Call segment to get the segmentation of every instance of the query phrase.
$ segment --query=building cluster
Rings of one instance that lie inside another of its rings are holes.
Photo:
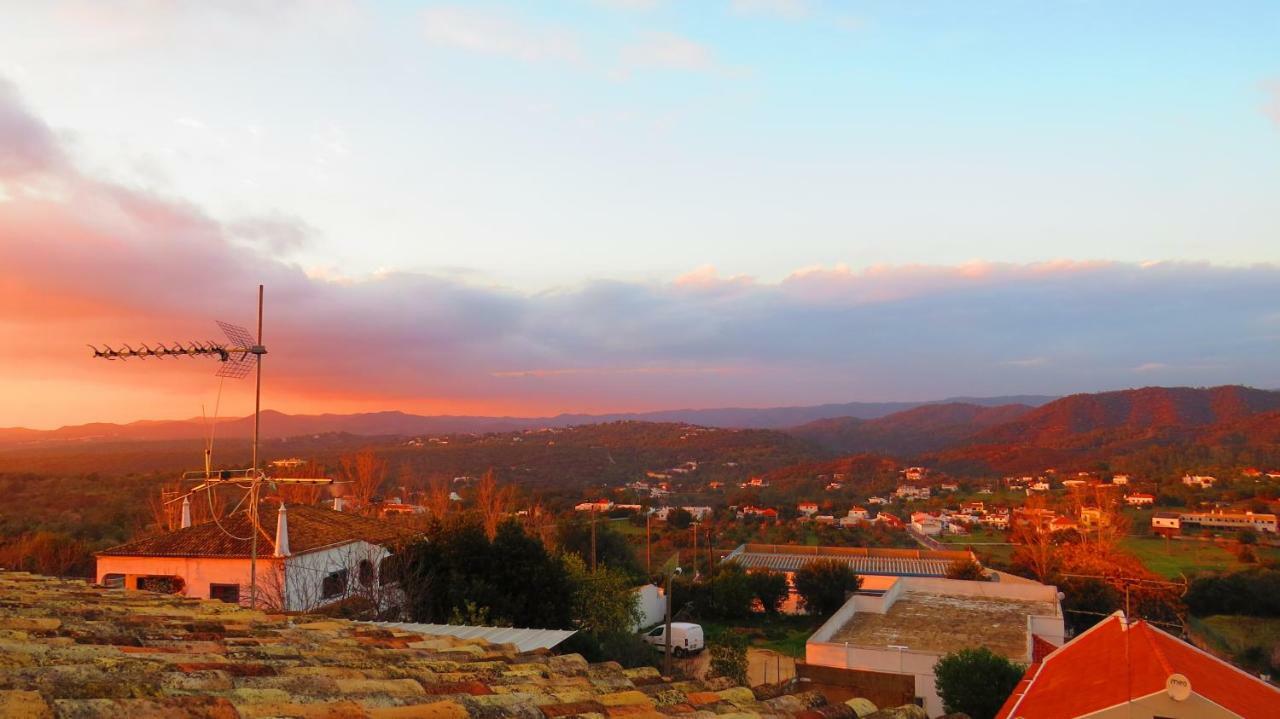
[[[1181,534],[1183,527],[1228,530],[1251,530],[1262,533],[1271,534],[1278,534],[1277,515],[1273,513],[1257,513],[1250,511],[1235,511],[1212,510],[1208,511],[1173,512],[1157,512],[1152,516],[1151,525],[1154,532],[1166,536]]]

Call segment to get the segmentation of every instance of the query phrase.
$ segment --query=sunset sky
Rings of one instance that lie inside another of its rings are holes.
[[[1272,2],[845,2],[810,0],[566,0],[450,3],[83,1],[0,4],[0,428],[198,416],[219,391],[212,361],[94,362],[85,343],[219,339],[215,318],[251,325],[257,283],[267,285],[266,406],[295,413],[396,409],[424,413],[520,414],[939,398],[953,395],[1054,394],[1148,385],[1280,384],[1280,4]],[[222,414],[250,411],[249,381],[224,389]]]

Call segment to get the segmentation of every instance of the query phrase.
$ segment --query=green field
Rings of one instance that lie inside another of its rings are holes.
[[[1217,615],[1203,618],[1192,618],[1190,623],[1193,631],[1212,646],[1219,654],[1232,657],[1236,663],[1257,671],[1270,671],[1268,666],[1272,650],[1280,644],[1280,618]]]
[[[1167,544],[1165,539],[1129,536],[1120,543],[1122,548],[1138,557],[1149,570],[1166,577],[1177,578],[1184,573],[1188,578],[1205,571],[1235,571],[1257,565],[1241,563],[1233,554],[1223,547],[1209,542],[1171,540]],[[1254,547],[1259,561],[1280,558],[1280,550],[1264,547]]]
[[[1002,566],[1006,566],[1012,557],[1014,546],[1007,544],[1008,540],[1004,532],[985,528],[974,531],[967,535],[943,535],[936,538],[942,543],[962,548],[971,546],[974,552],[983,564]]]

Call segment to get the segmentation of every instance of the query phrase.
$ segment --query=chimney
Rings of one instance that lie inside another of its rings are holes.
[[[340,496],[333,499],[333,510],[340,512],[344,511],[345,507],[345,502],[343,497]]]
[[[189,496],[183,498],[183,501],[181,511],[181,528],[190,528],[192,524],[191,508]]]
[[[284,503],[281,503],[278,514],[278,518],[275,539],[275,557],[286,557],[290,556],[287,518],[287,511]]]

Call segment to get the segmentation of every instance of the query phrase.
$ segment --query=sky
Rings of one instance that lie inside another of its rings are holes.
[[[401,410],[425,413],[533,415],[691,407],[784,405],[1025,393],[1054,394],[1154,385],[1280,384],[1280,5],[1268,2],[844,2],[812,0],[545,0],[541,2],[192,2],[157,0],[0,2],[0,414],[0,426],[39,426],[248,412],[250,383],[219,384],[205,360],[111,363],[90,360],[85,344],[220,338],[213,319],[252,325],[256,284],[267,285],[265,406],[296,412]]]

